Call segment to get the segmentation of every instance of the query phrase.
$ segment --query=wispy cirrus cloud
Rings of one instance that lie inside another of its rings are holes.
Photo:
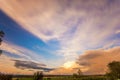
[[[31,60],[31,61],[40,61],[42,59],[42,56],[37,54],[38,54],[26,48],[19,46],[9,42],[4,42],[2,43],[1,48],[3,50],[3,55],[9,55],[10,56],[11,55],[11,57],[16,58],[16,59]],[[17,55],[19,58],[16,58]],[[37,57],[33,59],[33,57]],[[12,56],[13,55],[13,56]]]

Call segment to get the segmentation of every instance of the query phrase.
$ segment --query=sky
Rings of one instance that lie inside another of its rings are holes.
[[[120,0],[0,0],[0,30],[4,31],[5,35],[2,43],[0,47],[3,51],[2,55],[0,57],[0,72],[3,72],[15,74],[31,74],[37,71],[43,71],[47,74],[71,74],[76,73],[79,68],[85,74],[104,74],[107,70],[107,64],[112,61],[120,61],[119,57],[120,55]]]

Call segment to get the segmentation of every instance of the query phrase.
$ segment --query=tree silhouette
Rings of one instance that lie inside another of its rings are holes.
[[[41,71],[39,72],[34,73],[33,80],[43,80],[43,72]]]
[[[78,68],[78,72],[77,72],[80,77],[82,75],[82,71],[79,69]]]
[[[5,33],[2,31],[0,31],[0,37],[4,37]]]
[[[108,64],[109,72],[108,71],[107,75],[111,80],[120,79],[120,62],[118,61],[114,61]]]
[[[3,36],[4,38],[5,33],[2,31],[0,31],[0,46],[1,44]],[[0,50],[0,56],[2,54],[2,50]]]
[[[73,73],[73,77],[76,78],[81,78],[79,77],[83,76],[82,72],[79,68],[77,72],[78,73]]]

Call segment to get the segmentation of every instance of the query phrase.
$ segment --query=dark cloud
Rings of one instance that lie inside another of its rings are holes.
[[[15,61],[15,65],[13,65],[17,68],[19,68],[23,70],[26,69],[37,69],[42,70],[46,72],[53,70],[52,68],[46,68],[46,65],[45,64],[41,64],[30,61],[26,61],[16,60],[12,60]]]

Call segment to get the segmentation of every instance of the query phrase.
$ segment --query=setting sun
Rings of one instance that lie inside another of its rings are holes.
[[[67,69],[70,69],[74,67],[75,63],[74,61],[69,61],[65,63],[64,63],[63,67]]]

